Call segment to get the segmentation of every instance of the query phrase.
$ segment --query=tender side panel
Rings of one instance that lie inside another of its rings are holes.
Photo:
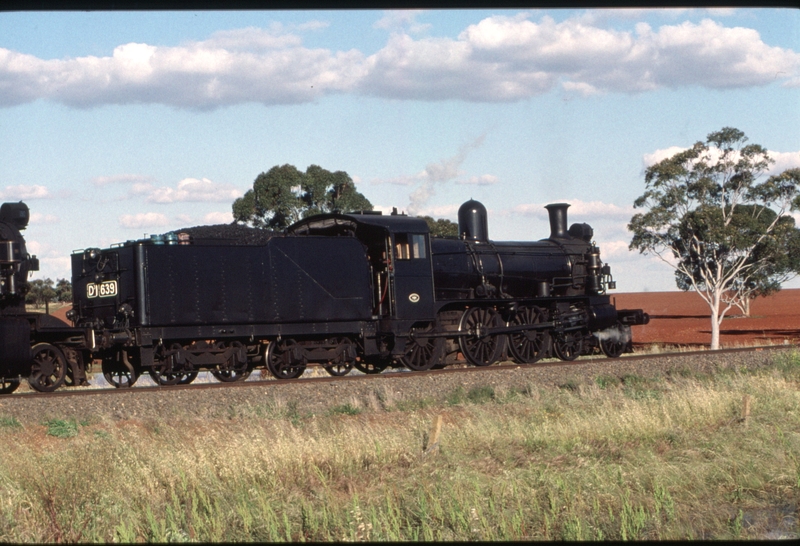
[[[348,237],[311,237],[273,238],[269,243],[269,277],[273,297],[268,306],[270,322],[318,322],[352,320],[369,320],[371,316],[371,290],[368,260],[364,246],[356,239]]]
[[[213,246],[149,245],[145,247],[143,276],[150,326],[209,324],[228,324],[262,322],[266,319],[264,308],[269,298],[269,287],[265,280],[265,260],[268,256],[267,248],[256,246]]]

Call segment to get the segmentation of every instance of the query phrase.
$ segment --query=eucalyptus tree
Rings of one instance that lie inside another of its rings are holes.
[[[743,131],[726,127],[708,135],[706,139],[647,168],[645,174],[645,193],[634,201],[634,207],[646,210],[631,217],[628,229],[634,234],[629,248],[644,254],[653,254],[674,269],[677,286],[683,290],[695,290],[709,306],[711,325],[711,349],[719,349],[720,323],[733,306],[747,307],[750,298],[774,292],[800,269],[800,233],[790,212],[800,208],[800,169],[790,169],[762,180],[774,161],[763,146],[749,143]]]
[[[316,165],[309,166],[304,173],[292,165],[286,164],[281,166],[275,166],[255,179],[252,189],[247,191],[244,196],[235,200],[232,206],[235,221],[247,223],[255,227],[274,229],[282,229],[307,216],[336,210],[343,211],[372,210],[373,206],[368,199],[356,190],[354,182],[346,172],[342,171],[331,172]]]

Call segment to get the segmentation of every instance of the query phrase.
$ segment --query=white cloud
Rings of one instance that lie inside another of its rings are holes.
[[[546,219],[549,217],[546,205],[552,203],[570,203],[567,213],[569,219],[579,218],[583,221],[618,219],[628,220],[636,213],[632,206],[620,206],[613,203],[607,203],[600,201],[592,201],[588,202],[574,199],[556,199],[548,203],[527,203],[516,205],[506,210],[510,213]]]
[[[32,225],[49,225],[56,224],[60,222],[60,218],[56,215],[37,213],[39,212],[34,212],[30,214],[30,218],[29,223]]]
[[[51,194],[45,186],[37,185],[28,186],[26,185],[19,185],[15,186],[7,186],[4,191],[0,191],[0,199],[11,200],[22,200],[43,199],[50,198]]]
[[[88,107],[103,104],[156,103],[192,108],[213,108],[221,105],[254,102],[269,104],[285,104],[307,102],[325,93],[347,90],[359,79],[363,56],[359,51],[336,52],[301,47],[300,38],[274,26],[268,29],[248,28],[217,32],[207,40],[171,47],[134,43],[123,44],[115,48],[111,56],[101,57],[92,56],[44,61],[31,55],[0,48],[0,105],[7,106],[47,98],[78,107]]]
[[[207,224],[230,224],[233,220],[233,216],[231,212],[211,212],[203,216],[203,221]]]
[[[629,241],[619,240],[613,241],[602,241],[598,242],[598,245],[601,250],[601,258],[605,261],[616,258],[628,258],[632,251],[629,250]]]
[[[414,41],[409,35],[394,34],[382,50],[366,59],[368,72],[361,86],[367,93],[398,98],[489,101],[518,100],[547,92],[560,82],[565,90],[587,95],[603,92],[640,92],[654,89],[698,85],[714,88],[743,87],[768,84],[796,74],[800,59],[796,52],[764,44],[756,30],[738,27],[729,28],[707,18],[698,24],[687,22],[676,25],[665,25],[654,31],[649,25],[640,22],[635,33],[604,28],[585,23],[578,17],[558,23],[548,16],[535,23],[524,17],[494,16],[468,27],[456,39],[428,38]]]
[[[149,212],[148,213],[126,214],[119,216],[119,226],[126,228],[143,228],[162,227],[168,225],[168,220],[165,214]]]
[[[483,186],[496,184],[498,182],[498,178],[496,176],[488,174],[478,176],[473,176],[465,180],[456,181],[456,184],[463,185],[474,185]]]
[[[98,176],[90,179],[90,183],[96,186],[100,187],[113,184],[137,184],[150,183],[154,180],[153,176],[136,174],[118,174],[120,175],[102,176]]]
[[[768,156],[775,161],[770,168],[765,174],[770,175],[778,174],[787,169],[794,168],[800,168],[800,151],[794,152],[779,152],[767,150]],[[687,150],[688,148],[676,146],[672,146],[664,149],[660,149],[648,154],[643,154],[642,161],[644,168],[649,167],[680,152]],[[720,153],[718,149],[712,147],[709,151],[709,155],[713,158],[718,157]],[[736,153],[734,157],[739,156]]]
[[[138,194],[147,194],[147,202],[156,203],[195,202],[220,202],[231,201],[243,195],[241,191],[230,185],[216,183],[206,178],[201,179],[187,178],[178,182],[176,188],[166,187],[154,187],[150,185],[135,185],[132,191]]]
[[[688,21],[654,28],[645,23],[637,23],[635,31],[616,30],[602,17],[587,13],[559,22],[545,16],[534,22],[526,12],[515,17],[491,16],[467,27],[456,37],[412,37],[428,28],[416,22],[417,10],[388,11],[374,26],[393,30],[383,48],[371,54],[356,50],[338,51],[303,46],[301,32],[326,26],[319,20],[292,26],[274,24],[266,28],[233,29],[216,32],[204,40],[171,46],[137,43],[120,44],[106,57],[91,56],[48,60],[0,47],[0,107],[20,104],[43,98],[83,108],[106,104],[157,103],[186,108],[213,108],[238,103],[291,104],[310,102],[327,94],[356,93],[392,98],[422,100],[515,101],[558,89],[581,96],[612,92],[636,93],[655,89],[694,86],[723,89],[777,84],[799,86],[800,53],[766,44],[754,28],[728,27],[707,17],[698,23]]]
[[[663,160],[673,156],[688,149],[688,148],[676,146],[672,146],[664,149],[659,149],[649,154],[644,154],[642,159],[643,165],[646,168],[656,164]]]
[[[769,156],[776,161],[775,162],[770,169],[768,174],[772,175],[779,174],[787,169],[796,168],[800,168],[800,151],[794,152],[777,152],[769,151]]]
[[[432,26],[429,24],[421,24],[416,21],[416,17],[426,11],[421,9],[409,9],[405,10],[388,10],[384,12],[384,16],[374,23],[373,27],[380,29],[397,30],[401,28],[405,28],[412,33],[419,33],[427,30]]]

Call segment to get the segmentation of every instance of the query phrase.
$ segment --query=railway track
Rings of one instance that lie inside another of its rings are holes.
[[[342,377],[324,376],[289,379],[252,379],[234,382],[198,382],[186,385],[135,385],[130,388],[68,388],[49,393],[41,393],[33,391],[19,392],[0,397],[0,409],[3,401],[11,399],[42,399],[55,400],[66,398],[106,395],[126,397],[146,393],[156,393],[160,394],[228,389],[265,389],[270,390],[293,386],[313,386],[335,383],[347,384],[405,380],[454,375],[472,376],[506,372],[516,370],[559,369],[568,374],[572,369],[597,368],[613,376],[623,365],[626,370],[639,364],[697,360],[724,360],[727,356],[757,354],[771,355],[790,350],[797,347],[784,345],[726,349],[711,352],[707,350],[625,356],[618,359],[611,359],[603,356],[567,361],[549,359],[531,364],[520,364],[509,361],[484,367],[477,367],[458,362],[444,368],[425,371],[389,370],[379,374],[364,374],[357,372]]]

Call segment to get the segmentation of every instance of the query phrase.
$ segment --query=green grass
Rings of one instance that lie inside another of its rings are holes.
[[[5,454],[0,461],[0,542],[354,541],[755,539],[796,536],[800,473],[800,356],[778,356],[772,366],[753,370],[727,370],[711,374],[673,373],[657,379],[636,375],[570,381],[568,389],[525,385],[506,392],[486,386],[449,392],[444,402],[393,399],[389,392],[379,393],[372,410],[357,402],[332,407],[326,414],[309,415],[295,402],[265,405],[257,415],[222,411],[219,419],[173,420],[158,418],[117,422],[100,418],[84,423],[54,420],[38,425],[0,427]],[[441,414],[443,421],[438,450],[424,453],[433,420]],[[751,397],[749,422],[740,421],[743,395]],[[57,430],[76,432],[72,435],[52,434]]]
[[[21,429],[22,425],[17,418],[13,417],[0,417],[0,428],[9,429]]]
[[[45,422],[45,426],[47,427],[47,434],[59,438],[70,438],[79,434],[77,421],[71,420],[69,421],[65,420],[55,419]]]

